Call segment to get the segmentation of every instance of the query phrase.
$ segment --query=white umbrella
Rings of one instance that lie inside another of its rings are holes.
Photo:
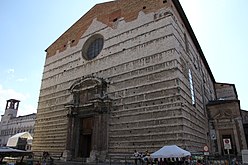
[[[29,132],[20,132],[22,133],[18,133],[9,138],[7,144],[8,147],[15,147],[19,144],[18,143],[19,138],[24,138],[28,140],[32,140],[33,139]]]
[[[175,145],[171,145],[169,146],[165,146],[160,149],[157,151],[151,154],[151,158],[172,158],[183,157],[190,156],[191,154],[191,153]]]

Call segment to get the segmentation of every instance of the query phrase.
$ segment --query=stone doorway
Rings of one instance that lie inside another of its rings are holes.
[[[91,117],[87,117],[89,118],[81,118],[80,121],[80,125],[79,142],[79,148],[78,153],[79,157],[86,158],[90,157],[90,153],[92,149],[92,140],[93,124],[93,118]]]
[[[67,159],[81,159],[86,160],[89,162],[93,162],[97,160],[102,160],[104,161],[107,155],[108,139],[108,123],[109,113],[111,106],[111,99],[108,98],[107,91],[107,83],[102,79],[91,77],[87,77],[76,82],[72,85],[70,90],[72,95],[72,100],[64,106],[68,109],[68,122],[67,141],[66,150],[68,153]]]

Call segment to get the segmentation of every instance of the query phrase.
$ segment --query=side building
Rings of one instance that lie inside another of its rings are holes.
[[[53,155],[62,155],[68,161],[75,159],[87,159],[88,161],[105,160],[109,158],[124,158],[135,150],[142,152],[148,151],[152,152],[165,145],[175,144],[191,152],[201,152],[206,144],[210,147],[210,154],[224,155],[223,148],[216,148],[215,141],[210,140],[210,132],[214,126],[209,120],[209,110],[212,111],[211,101],[216,101],[221,97],[217,95],[215,80],[195,35],[178,0],[117,0],[95,5],[52,44],[48,47],[41,85],[33,145],[33,151],[38,154],[45,151]],[[244,134],[240,128],[238,134],[229,131],[228,135],[238,135],[236,142],[237,154],[240,154],[240,150],[247,147],[243,140]],[[223,147],[221,139],[225,134],[220,132],[217,147]],[[240,124],[240,119],[236,120],[230,124]],[[235,107],[235,111],[240,109]]]
[[[6,146],[9,138],[14,135],[18,133],[25,132],[29,132],[33,137],[34,130],[34,126],[36,118],[36,113],[31,114],[23,116],[18,116],[17,118],[17,113],[19,106],[19,100],[11,99],[7,101],[4,115],[1,115],[0,130],[0,145],[2,146]]]
[[[247,149],[247,143],[245,133],[245,123],[242,117],[244,116],[240,108],[240,102],[238,98],[237,92],[234,84],[220,83],[215,83],[216,95],[216,100],[209,101],[207,105],[208,115],[209,127],[209,131],[208,133],[210,137],[210,149],[213,155],[229,155],[227,154],[236,155],[240,155],[242,149]],[[228,144],[225,143],[228,142]]]
[[[246,143],[248,144],[248,110],[243,110],[241,111],[242,113],[243,125],[246,139]]]

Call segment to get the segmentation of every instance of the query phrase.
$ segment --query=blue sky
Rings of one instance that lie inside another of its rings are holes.
[[[40,1],[36,0],[0,0],[0,19],[1,23],[0,30],[0,46],[1,50],[0,61],[0,114],[3,114],[5,108],[6,100],[12,98],[21,99],[18,115],[23,115],[36,112],[42,75],[45,59],[45,49],[51,44],[64,32],[84,14],[97,3],[105,2],[109,0],[97,0],[91,1],[75,0],[71,1],[65,0],[44,0]],[[221,82],[235,84],[241,104],[241,108],[248,110],[248,99],[245,95],[248,90],[246,83],[248,79],[245,73],[247,71],[246,58],[246,53],[248,34],[248,20],[247,22],[248,11],[246,8],[248,5],[248,0],[180,0],[181,3],[203,51],[214,76],[217,82]]]

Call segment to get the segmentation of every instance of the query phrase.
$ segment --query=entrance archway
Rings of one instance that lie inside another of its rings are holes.
[[[107,151],[108,141],[107,137],[108,129],[108,114],[110,107],[111,102],[107,95],[107,83],[103,79],[99,79],[94,77],[88,77],[78,81],[74,83],[70,89],[71,93],[73,97],[72,104],[67,105],[69,122],[68,123],[67,150],[69,150],[71,154],[72,158],[76,159],[80,158],[84,159],[87,158],[88,160],[95,161],[97,157],[97,159],[105,159]]]

